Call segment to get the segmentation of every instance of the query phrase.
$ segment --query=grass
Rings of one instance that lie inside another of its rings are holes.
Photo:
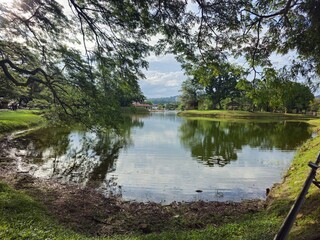
[[[0,239],[6,240],[7,239],[73,239],[80,239],[82,237],[62,227],[47,215],[44,207],[37,203],[23,192],[14,190],[4,183],[0,183]]]
[[[44,119],[40,116],[38,111],[23,110],[11,111],[7,110],[4,110],[0,111],[0,134],[1,134],[18,130],[28,129],[28,128],[36,126],[41,124],[44,123]]]
[[[214,118],[241,119],[261,119],[265,120],[272,119],[293,119],[297,120],[302,119],[312,119],[315,117],[299,114],[287,114],[281,113],[259,112],[240,111],[234,110],[235,111],[224,110],[189,110],[187,111],[179,112],[178,115],[188,117],[203,117]]]
[[[315,160],[320,148],[320,135],[309,140],[299,148],[285,177],[283,182],[275,187],[271,192],[270,200],[267,201],[267,208],[263,212],[246,214],[229,220],[225,220],[225,223],[218,227],[210,226],[202,230],[178,231],[173,230],[158,234],[154,234],[131,236],[114,236],[104,239],[150,240],[167,239],[196,240],[200,239],[235,240],[253,240],[272,239],[279,229],[292,204],[299,193],[310,170],[306,163]],[[15,190],[3,183],[0,183],[0,239],[89,239],[83,236],[64,228],[47,214],[45,207],[36,202],[28,196],[24,192]],[[317,227],[320,222],[320,190],[312,185],[303,206],[291,231],[289,239],[301,240],[304,239],[314,239],[320,235]],[[320,119],[313,119],[307,122],[314,125],[315,129],[320,128]],[[234,111],[234,114],[242,115],[241,113]]]
[[[279,214],[283,212],[287,212],[301,190],[307,177],[310,172],[310,167],[308,167],[308,162],[310,161],[314,162],[319,154],[320,146],[320,135],[314,138],[309,140],[300,147],[292,162],[291,166],[286,175],[282,184],[276,187],[273,191],[274,199],[270,204],[269,211]],[[291,232],[290,239],[313,239],[320,236],[317,226],[320,222],[320,190],[315,185],[311,185],[308,194]],[[310,124],[314,125],[316,130],[320,125],[320,119],[308,121]]]
[[[133,238],[139,240],[164,240],[168,239],[185,240],[204,240],[208,239],[225,240],[243,240],[263,240],[272,239],[274,235],[276,230],[275,226],[278,226],[280,223],[279,218],[267,216],[263,214],[254,214],[250,215],[243,216],[241,220],[234,222],[227,223],[219,227],[208,226],[205,230],[196,230],[180,232],[167,232],[159,234],[152,234],[144,236]]]

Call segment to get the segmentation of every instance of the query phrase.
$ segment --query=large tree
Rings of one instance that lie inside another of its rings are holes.
[[[128,1],[68,1],[71,12],[67,12],[56,0],[45,1],[41,0],[20,0],[14,6],[0,5],[0,54],[1,84],[30,89],[36,85],[44,88],[49,101],[62,118],[70,116],[79,120],[102,120],[109,125],[115,122],[113,117],[118,115],[116,111],[121,103],[132,99],[143,98],[138,82],[143,76],[141,68],[147,67],[147,63],[144,59],[149,49],[145,41],[150,28],[148,5],[142,1],[137,5]]]
[[[227,98],[233,99],[239,96],[239,91],[236,87],[237,83],[243,76],[243,72],[241,68],[237,67],[225,62],[204,62],[200,61],[196,64],[193,64],[193,67],[191,71],[188,71],[192,76],[197,84],[203,87],[206,97],[210,100],[212,104],[211,108],[217,108],[222,109],[221,101]]]
[[[257,109],[267,111],[274,111],[291,112],[295,110],[300,113],[303,110],[307,110],[310,104],[314,97],[309,87],[302,83],[291,81],[291,76],[284,68],[280,71],[270,68],[264,68],[263,79],[255,79],[255,81],[242,80],[237,84],[237,88],[242,92],[242,98],[245,98],[249,100],[251,104],[253,109]]]
[[[179,55],[179,60],[183,61],[186,59],[196,61],[195,55],[199,54],[206,57],[209,52],[211,56],[224,57],[228,56],[239,57],[246,59],[248,68],[252,70],[255,78],[258,74],[263,75],[261,69],[266,66],[270,67],[272,63],[269,58],[274,54],[284,55],[289,54],[295,55],[294,59],[288,63],[292,68],[292,75],[300,74],[300,76],[308,80],[312,80],[320,74],[320,59],[319,55],[320,43],[320,12],[319,1],[315,0],[277,0],[272,2],[265,0],[250,1],[232,0],[223,1],[215,0],[193,0],[193,7],[198,9],[199,11],[188,13],[189,19],[193,19],[193,27],[189,34],[182,32],[169,41],[172,47],[168,49]]]
[[[143,77],[141,69],[148,66],[145,58],[151,47],[148,42],[150,36],[157,35],[160,39],[156,48],[158,52],[169,51],[177,54],[179,60],[195,62],[202,56],[214,56],[204,60],[209,62],[230,54],[245,57],[254,73],[258,72],[260,66],[270,65],[268,58],[272,53],[285,54],[293,50],[298,56],[292,64],[292,74],[302,76],[310,79],[320,73],[319,46],[319,5],[317,0],[236,1],[232,0],[223,1],[217,0],[153,0],[149,1],[141,0],[67,0],[70,12],[54,0],[20,0],[10,7],[0,4],[0,58],[1,82],[7,81],[16,86],[27,87],[36,84],[47,89],[52,106],[58,108],[61,116],[71,116],[81,119],[86,116],[92,119],[104,119],[107,125],[114,122],[119,103],[119,96],[125,92],[125,97],[141,96],[137,80]]]

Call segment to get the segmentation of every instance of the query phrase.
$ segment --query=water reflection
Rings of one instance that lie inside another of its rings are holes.
[[[26,157],[29,163],[34,164],[33,174],[38,177],[55,178],[60,179],[66,182],[72,182],[97,188],[105,179],[108,172],[113,172],[116,168],[116,163],[121,149],[125,149],[133,145],[133,141],[131,137],[131,129],[134,127],[139,128],[143,128],[143,122],[138,118],[128,118],[123,123],[120,131],[109,130],[103,131],[86,131],[82,129],[77,130],[69,128],[46,128],[35,131],[19,140],[20,144],[26,148]]]
[[[271,122],[267,123],[255,122],[245,122],[241,123],[233,122],[228,122],[201,120],[186,120],[179,129],[180,137],[181,142],[186,149],[190,149],[192,157],[202,163],[209,166],[224,166],[229,163],[238,159],[237,152],[243,148],[243,146],[249,146],[252,148],[258,148],[262,150],[271,150],[275,148],[283,150],[293,150],[297,147],[302,144],[302,142],[311,137],[312,132],[308,129],[308,124],[300,122],[301,123],[285,122]]]
[[[26,149],[26,161],[29,165],[32,173],[37,177],[54,178],[66,182],[74,182],[80,185],[93,187],[99,189],[105,193],[121,195],[127,200],[166,202],[199,200],[238,201],[242,199],[263,198],[265,193],[265,188],[270,187],[274,182],[279,181],[282,173],[288,166],[294,154],[294,149],[311,136],[311,132],[306,123],[280,122],[267,123],[255,122],[236,122],[182,119],[173,112],[162,112],[144,116],[129,116],[123,123],[120,131],[108,131],[102,132],[90,131],[74,128],[53,128],[41,129],[19,139],[20,149]],[[196,192],[199,188],[202,192]]]

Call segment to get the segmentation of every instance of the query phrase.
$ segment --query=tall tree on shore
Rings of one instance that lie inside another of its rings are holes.
[[[193,79],[190,78],[188,79],[182,83],[180,100],[183,107],[183,108],[188,109],[197,109],[200,101],[203,94],[204,93],[203,88],[200,84],[193,80]]]
[[[200,61],[197,65],[194,64],[193,70],[189,71],[192,75],[194,79],[199,85],[203,87],[205,93],[207,98],[211,101],[212,104],[211,109],[217,108],[222,109],[221,101],[227,98],[233,99],[239,96],[239,92],[236,88],[237,82],[242,78],[243,72],[240,68],[225,62],[212,62],[208,63]]]

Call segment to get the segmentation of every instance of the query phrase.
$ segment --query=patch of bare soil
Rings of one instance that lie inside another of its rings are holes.
[[[6,151],[6,149],[11,149],[10,143],[7,139],[3,139],[0,143],[0,149],[2,149],[0,156],[0,180],[5,181],[15,188],[24,190],[27,194],[43,204],[49,213],[60,223],[78,232],[91,236],[108,236],[116,234],[136,234],[158,232],[169,230],[200,229],[209,225],[214,226],[218,226],[245,213],[261,211],[264,207],[264,201],[249,201],[238,203],[205,202],[201,201],[186,203],[175,202],[168,205],[164,205],[153,203],[126,202],[118,198],[108,198],[92,188],[82,188],[73,184],[62,184],[55,180],[41,179],[33,177],[27,172],[19,172],[18,163],[19,155]]]

